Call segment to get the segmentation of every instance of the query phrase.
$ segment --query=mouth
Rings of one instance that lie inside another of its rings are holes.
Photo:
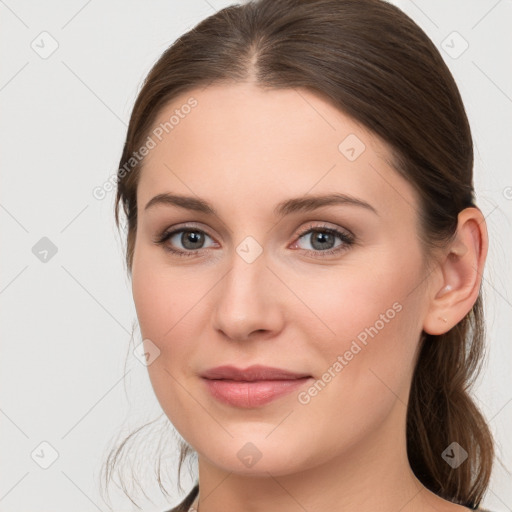
[[[241,369],[230,366],[217,367],[206,371],[201,376],[208,390],[212,396],[221,402],[228,405],[241,408],[253,408],[260,407],[297,390],[308,382],[313,380],[312,376],[304,373],[299,373],[277,368],[256,365],[245,369]]]
[[[259,365],[253,365],[245,369],[241,369],[230,365],[219,366],[205,371],[201,374],[202,378],[219,380],[221,379],[250,382],[268,380],[293,380],[312,376],[306,373],[295,372],[285,369]]]

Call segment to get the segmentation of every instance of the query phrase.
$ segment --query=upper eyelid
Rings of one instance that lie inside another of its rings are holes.
[[[341,231],[345,231],[351,234],[353,233],[347,228],[345,227],[338,226],[330,222],[318,220],[319,221],[309,221],[306,223],[306,227],[302,227],[294,232],[297,234],[303,234],[309,230],[326,228]],[[184,223],[186,224],[174,226],[170,228],[167,228],[162,231],[161,230],[162,234],[174,233],[185,230],[195,230],[202,231],[207,234],[213,238],[216,238],[209,233],[207,228],[203,228],[203,227],[199,225],[193,224]],[[313,224],[318,223],[320,224]]]
[[[349,228],[333,225],[328,225],[333,223],[331,223],[324,221],[310,221],[306,227],[299,230],[296,234],[302,236],[310,231],[314,231],[317,230],[321,231],[323,229],[327,230],[331,230],[339,232],[342,234],[347,234],[350,236],[355,238],[354,234]],[[322,224],[315,225],[314,222],[319,222]]]
[[[210,238],[215,239],[215,237],[209,233],[207,229],[194,225],[190,225],[186,224],[188,225],[183,225],[175,227],[165,229],[161,232],[161,236],[174,235],[177,233],[184,231],[199,231],[204,233],[210,237]]]

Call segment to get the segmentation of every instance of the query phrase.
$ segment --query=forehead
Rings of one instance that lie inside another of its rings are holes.
[[[263,89],[253,84],[213,85],[182,94],[160,111],[150,134],[154,145],[145,158],[137,190],[138,204],[142,207],[156,194],[167,192],[198,196],[219,205],[228,201],[231,207],[237,206],[246,211],[252,207],[271,210],[276,203],[289,196],[338,192],[362,198],[393,215],[410,214],[417,200],[412,187],[391,166],[391,151],[381,139],[318,95],[303,89]]]

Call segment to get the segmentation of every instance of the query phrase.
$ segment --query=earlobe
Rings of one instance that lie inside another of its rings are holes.
[[[484,217],[478,208],[470,207],[459,213],[457,231],[453,240],[447,248],[440,263],[442,278],[441,287],[437,282],[437,288],[433,290],[428,310],[424,319],[423,329],[426,333],[437,335],[445,333],[464,318],[472,308],[479,294],[488,245],[488,236]]]

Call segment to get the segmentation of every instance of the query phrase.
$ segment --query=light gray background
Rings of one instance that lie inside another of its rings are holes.
[[[107,511],[96,487],[100,468],[112,439],[158,416],[161,411],[150,386],[146,368],[131,354],[124,374],[124,364],[135,314],[125,269],[123,247],[113,224],[113,191],[100,201],[92,196],[93,187],[100,186],[116,171],[131,109],[145,74],[168,45],[197,22],[232,2],[212,1],[73,0],[69,2],[8,0],[0,1],[1,41],[0,102],[1,156],[0,223],[1,227],[0,324],[2,335],[0,424],[1,430],[0,511]],[[440,49],[460,88],[474,134],[477,199],[487,219],[491,243],[485,278],[489,340],[488,360],[475,389],[480,404],[496,437],[499,458],[512,470],[512,427],[511,268],[510,264],[512,203],[512,117],[512,2],[508,0],[398,0],[394,1],[422,27]],[[496,512],[512,510],[511,476],[497,460],[491,486],[483,504]],[[152,465],[147,465],[145,490],[155,503],[140,499],[146,511],[162,511],[182,499],[175,489],[173,447],[168,450],[171,498],[166,500],[152,483]],[[58,248],[56,254],[43,263],[31,250],[45,236]],[[116,511],[137,510],[114,486],[111,500]],[[58,457],[47,470],[38,465],[51,462],[52,449],[58,451]],[[150,459],[157,453],[148,442],[145,448]],[[457,31],[470,47],[457,57],[465,42],[452,32]],[[55,52],[44,59],[52,44],[59,44]],[[135,344],[141,340],[135,330]]]

